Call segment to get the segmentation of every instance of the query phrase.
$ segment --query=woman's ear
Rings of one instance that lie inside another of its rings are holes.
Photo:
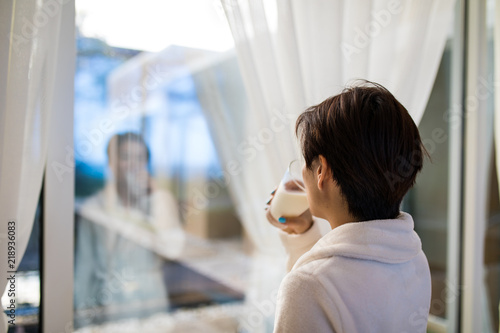
[[[323,155],[319,155],[318,158],[318,166],[316,170],[316,175],[318,184],[318,189],[323,190],[324,187],[329,177],[330,169],[326,159]]]

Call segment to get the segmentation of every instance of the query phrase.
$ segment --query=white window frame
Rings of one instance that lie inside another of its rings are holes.
[[[57,129],[51,131],[49,138],[47,162],[44,179],[42,240],[42,261],[40,277],[41,286],[40,323],[42,332],[66,333],[73,332],[73,290],[74,218],[74,158],[71,154],[73,147],[74,74],[76,57],[75,36],[75,7],[74,0],[65,0],[62,7],[59,46],[56,76],[55,75],[54,103],[51,117],[57,120]],[[61,182],[53,167],[54,163],[60,163],[68,167]]]
[[[486,0],[468,0],[466,5],[467,23],[467,37],[465,62],[466,80],[464,104],[465,108],[464,157],[464,167],[463,242],[462,277],[461,332],[485,332],[483,299],[485,295],[484,274],[484,246],[487,217],[488,170],[490,157],[488,137],[488,119],[486,109],[487,100],[478,97],[477,92],[480,86],[480,78],[486,78],[487,43]]]

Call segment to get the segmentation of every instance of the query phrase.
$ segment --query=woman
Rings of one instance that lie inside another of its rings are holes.
[[[399,210],[402,199],[415,182],[416,175],[422,169],[423,157],[426,153],[416,126],[408,112],[387,89],[377,84],[367,82],[361,85],[345,89],[342,93],[306,110],[297,120],[296,128],[305,161],[303,176],[310,210],[298,217],[285,216],[279,219],[282,223],[273,218],[268,210],[267,216],[270,222],[281,229],[280,235],[289,255],[289,268],[294,266],[281,283],[278,299],[275,326],[275,332],[425,332],[430,304],[431,290],[430,270],[418,236],[414,231],[412,216]],[[322,233],[319,218],[327,220],[332,228],[326,234]]]

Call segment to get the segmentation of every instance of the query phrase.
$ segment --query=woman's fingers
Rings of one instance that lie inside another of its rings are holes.
[[[275,188],[271,193],[269,200],[266,203],[265,209],[266,213],[266,217],[271,224],[290,234],[300,234],[306,231],[311,227],[313,222],[311,213],[308,208],[304,213],[299,216],[282,216],[277,219],[271,214],[270,209],[276,190]]]
[[[267,207],[266,210],[266,217],[268,220],[272,225],[285,231],[288,227],[288,226],[284,224],[279,222],[278,220],[273,217],[270,211],[269,207]]]
[[[294,233],[299,234],[303,233],[309,229],[312,225],[313,221],[311,213],[310,213],[309,209],[303,213],[299,216],[293,217],[285,216],[280,218],[281,225],[286,225],[286,228],[281,228],[286,231],[289,230],[289,233]]]
[[[265,210],[268,210],[273,199],[277,188],[276,188],[271,191],[270,196],[268,200],[265,205]]]

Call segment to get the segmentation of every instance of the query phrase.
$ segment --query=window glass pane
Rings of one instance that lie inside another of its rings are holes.
[[[111,31],[99,25],[102,19],[109,27],[105,5],[93,6],[83,1],[77,3],[78,52],[75,79],[75,175],[76,179],[75,264],[75,330],[116,331],[122,325],[141,331],[148,331],[148,326],[164,332],[197,331],[236,331],[244,295],[249,258],[248,246],[228,192],[223,180],[219,159],[193,81],[194,71],[210,65],[223,47],[216,40],[207,45],[207,38],[196,41],[192,31],[196,25],[198,35],[205,29],[221,29],[218,8],[209,2],[202,15],[177,2],[179,8],[150,3],[134,7],[119,3],[120,13],[116,13],[116,3],[109,14],[116,18],[116,29]],[[186,25],[185,21],[193,23],[184,40],[169,40],[169,34],[180,31]],[[159,25],[168,18],[178,23],[165,27],[163,34],[157,34],[158,26],[150,27],[153,20]],[[129,17],[142,24],[130,24]],[[149,15],[142,18],[143,8]]]
[[[422,241],[423,249],[427,257],[431,271],[432,291],[430,314],[445,319],[447,306],[452,302],[458,302],[458,296],[452,297],[452,292],[456,286],[450,286],[447,275],[448,256],[448,200],[449,196],[448,189],[448,182],[449,170],[454,166],[449,164],[449,128],[452,124],[447,116],[451,108],[450,104],[451,82],[451,43],[448,43],[443,55],[427,107],[419,126],[421,138],[430,156],[428,160],[424,161],[424,167],[417,179],[416,184],[406,197],[404,203],[404,209],[411,213],[414,219],[415,229]]]
[[[491,145],[491,160],[488,177],[489,176],[486,209],[486,226],[484,244],[484,281],[480,281],[484,283],[483,303],[484,323],[485,330],[490,330],[495,332],[499,331],[500,279],[500,207],[499,188],[495,148],[496,143]],[[489,120],[489,128],[486,129],[491,136],[491,140],[493,140],[494,126],[494,118],[495,106],[498,110],[498,106],[494,104],[499,102],[494,100],[494,90],[497,84],[494,77],[495,66],[494,51],[494,41],[493,34],[496,2],[489,0],[486,2],[488,10],[487,19],[487,61],[486,63],[488,76],[481,81],[483,86],[481,88],[487,104],[487,109]]]
[[[487,223],[484,252],[485,277],[484,281],[486,289],[484,304],[486,317],[488,321],[487,325],[489,325],[495,332],[499,330],[499,316],[500,294],[499,286],[500,278],[500,204],[498,179],[495,162],[494,163],[495,154],[493,154],[493,166],[490,173],[490,181]]]

